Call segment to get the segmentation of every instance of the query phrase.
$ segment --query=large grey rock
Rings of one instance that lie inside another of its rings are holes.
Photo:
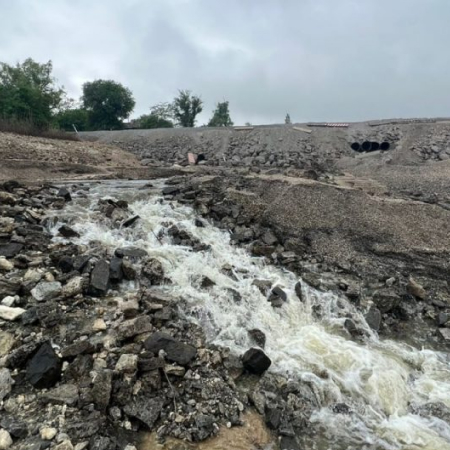
[[[140,334],[142,334],[150,331],[154,328],[151,323],[150,317],[146,316],[139,316],[139,317],[125,321],[119,326],[118,333],[118,338],[121,340],[128,339]]]
[[[89,293],[94,296],[102,296],[106,294],[108,290],[109,286],[110,269],[108,261],[102,259],[98,261],[95,265],[93,270],[91,274],[89,288]]]
[[[125,413],[129,416],[137,419],[148,427],[149,430],[152,430],[161,413],[163,405],[163,399],[159,397],[153,398],[149,398],[142,396],[131,402],[124,407]]]
[[[372,306],[369,310],[365,317],[366,321],[371,328],[376,331],[379,331],[381,323],[381,314],[378,308]]]
[[[163,349],[166,354],[168,360],[181,365],[187,365],[197,354],[196,348],[191,345],[180,342],[169,335],[161,332],[156,332],[145,341],[144,344],[145,348],[156,355]]]
[[[39,302],[44,301],[50,300],[50,299],[54,298],[60,294],[62,287],[61,282],[48,282],[42,281],[34,287],[31,291],[32,296]]]
[[[108,407],[110,400],[111,396],[112,384],[112,371],[108,370],[104,370],[95,373],[93,384],[92,393],[93,399],[96,406],[98,410],[103,411]]]
[[[12,258],[16,256],[23,248],[23,244],[17,243],[8,243],[10,244],[6,244],[0,245],[0,256],[3,256],[7,258]]]
[[[79,396],[79,392],[77,386],[73,384],[63,384],[43,394],[42,399],[50,403],[59,404],[65,404],[69,406],[73,406],[77,404]]]

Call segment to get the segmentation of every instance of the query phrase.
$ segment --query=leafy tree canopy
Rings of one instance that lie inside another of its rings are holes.
[[[60,111],[55,115],[54,122],[57,128],[67,131],[74,131],[73,126],[75,126],[78,131],[85,131],[89,129],[88,122],[88,113],[85,109],[81,108],[72,108]]]
[[[201,99],[195,95],[191,95],[191,92],[188,90],[180,90],[178,96],[174,99],[173,104],[173,114],[175,119],[180,126],[185,127],[194,127],[196,118],[197,115],[202,112],[203,108],[203,103]]]
[[[218,127],[222,126],[224,127],[233,126],[233,123],[230,117],[229,108],[229,102],[227,101],[218,103],[213,115],[208,124],[208,126],[213,127]]]
[[[155,114],[146,114],[148,115],[143,115],[136,119],[136,122],[139,128],[143,129],[164,128],[173,128],[173,122],[169,120],[159,116]]]
[[[135,105],[135,101],[130,90],[121,84],[111,80],[96,80],[92,82],[88,82],[83,85],[83,91],[82,100],[84,108],[88,111],[89,127],[94,130],[103,129],[119,129],[123,127],[122,121],[127,118],[133,110]]]
[[[0,63],[0,117],[8,119],[27,121],[31,121],[34,125],[40,128],[48,128],[50,124],[54,111],[60,106],[65,94],[63,88],[56,85],[56,81],[52,76],[52,72],[53,66],[51,61],[41,64],[28,57],[23,63],[12,66],[5,63]]]

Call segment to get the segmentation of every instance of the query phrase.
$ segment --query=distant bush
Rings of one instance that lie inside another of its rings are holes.
[[[51,139],[65,140],[78,141],[79,139],[75,133],[69,133],[65,131],[61,130],[53,129],[44,129],[35,125],[35,124],[30,121],[21,121],[9,119],[0,119],[0,132],[7,132],[16,134],[20,135],[40,137]]]
[[[137,128],[144,129],[167,128],[172,128],[174,127],[173,123],[169,120],[158,116],[153,114],[149,114],[147,115],[143,115],[138,118],[134,122]]]
[[[55,115],[54,120],[56,127],[62,130],[67,131],[74,131],[73,126],[75,126],[78,131],[88,131],[88,113],[85,109],[81,108],[74,108],[72,109],[67,109],[60,111]]]

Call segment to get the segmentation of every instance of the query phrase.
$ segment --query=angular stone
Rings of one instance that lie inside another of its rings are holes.
[[[85,279],[81,276],[77,276],[69,280],[65,286],[62,289],[61,293],[62,297],[66,298],[70,298],[82,293],[83,291]]]
[[[60,268],[63,273],[70,273],[74,268],[74,260],[72,257],[68,256],[64,256],[58,260],[58,267]]]
[[[138,356],[133,354],[122,354],[116,364],[115,369],[115,370],[119,372],[132,373],[136,371],[137,370]]]
[[[266,337],[264,333],[261,330],[257,329],[253,329],[248,332],[250,336],[254,341],[256,344],[262,348],[266,347],[265,346],[266,341]]]
[[[165,195],[174,195],[179,193],[180,191],[179,187],[175,186],[167,186],[162,189],[162,194]]]
[[[10,393],[12,389],[13,381],[9,370],[5,368],[1,369],[0,370],[0,402],[2,402],[6,396]]]
[[[269,368],[271,364],[271,360],[267,356],[261,349],[255,348],[251,348],[245,352],[242,358],[242,362],[245,369],[252,373],[259,375],[263,373]]]
[[[438,331],[438,333],[445,341],[450,342],[450,329],[448,328],[439,328]]]
[[[6,296],[12,296],[16,295],[19,291],[21,287],[21,280],[17,278],[7,279],[4,276],[0,277],[0,298],[2,298]]]
[[[266,231],[262,237],[262,241],[266,244],[272,246],[277,244],[278,243],[278,239],[276,237],[271,231]]]
[[[265,414],[265,421],[269,429],[275,430],[279,428],[280,424],[281,424],[282,412],[280,409],[276,408],[267,408]]]
[[[286,300],[287,300],[287,295],[280,287],[276,286],[272,289],[268,299],[271,303],[273,307],[281,307]]]
[[[7,355],[13,346],[15,342],[14,336],[10,333],[2,331],[0,331],[0,357]]]
[[[107,329],[107,327],[105,321],[102,319],[100,318],[95,320],[92,327],[93,331],[103,331]]]
[[[280,450],[302,450],[295,437],[287,436],[282,436],[280,442]]]
[[[188,344],[183,343],[176,340],[170,335],[160,332],[156,332],[144,342],[144,347],[149,351],[156,355],[163,349],[168,360],[181,365],[187,365],[196,356],[197,352],[196,348]]]
[[[63,312],[59,304],[53,301],[49,301],[39,306],[36,309],[36,316],[41,325],[46,328],[51,328],[59,324],[63,316]],[[33,319],[27,316],[27,322]],[[22,323],[26,322],[23,319]]]
[[[160,261],[156,259],[152,259],[147,261],[144,266],[142,270],[142,275],[149,280],[152,285],[157,285],[161,284],[164,279],[164,273],[162,265]]]
[[[75,270],[81,273],[86,266],[89,261],[92,257],[93,256],[87,255],[78,255],[80,256],[76,256],[73,260],[73,270]]]
[[[56,281],[52,282],[40,281],[31,291],[32,296],[39,302],[44,301],[50,300],[50,299],[54,298],[60,294],[62,287],[61,283]]]
[[[42,399],[50,403],[57,404],[65,404],[69,406],[74,406],[78,403],[79,394],[78,387],[73,384],[63,384],[43,394]]]
[[[111,259],[110,266],[110,280],[113,282],[117,282],[115,283],[122,281],[124,274],[122,269],[123,263],[123,259],[116,256],[115,256]]]
[[[410,277],[408,281],[407,290],[408,293],[413,296],[422,300],[426,299],[426,292],[425,290],[414,278]]]
[[[294,290],[295,288],[295,292],[300,301],[303,301],[302,284],[299,280],[295,285]]]
[[[121,226],[127,228],[133,225],[140,217],[139,215],[136,215],[124,221]]]
[[[4,298],[3,299],[1,302],[2,305],[12,307],[16,300],[16,298],[12,296],[8,296]]]
[[[57,195],[60,197],[64,198],[65,201],[68,202],[72,200],[71,194],[70,193],[68,189],[64,187],[60,188]]]
[[[147,316],[139,316],[139,317],[125,321],[119,326],[118,333],[118,338],[121,340],[128,339],[137,335],[145,333],[151,331],[153,328],[150,318]]]
[[[148,427],[149,430],[152,430],[161,413],[164,402],[162,398],[158,397],[154,398],[149,398],[142,396],[133,401],[129,404],[127,404],[124,408],[125,413],[129,416],[137,419]]]
[[[115,250],[115,256],[122,258],[126,257],[134,259],[139,259],[147,256],[148,255],[147,251],[144,250],[137,247],[128,246],[130,247],[125,247],[119,248]]]
[[[49,441],[51,440],[57,435],[58,431],[56,428],[46,427],[45,427],[40,430],[40,435],[41,439]]]
[[[72,238],[76,238],[80,237],[80,234],[67,225],[62,225],[58,230],[59,234],[63,236],[64,238],[68,239]]]
[[[103,370],[95,374],[92,391],[94,402],[100,411],[105,411],[108,406],[110,402],[112,387],[112,371],[108,370]]]
[[[13,441],[8,431],[3,429],[0,429],[0,450],[6,450],[12,446],[13,442]]]
[[[109,263],[105,260],[99,260],[95,265],[90,278],[89,291],[91,295],[96,296],[102,296],[106,294],[109,288]]]
[[[52,387],[59,379],[61,374],[61,361],[53,349],[49,342],[44,342],[40,347],[36,354],[32,357],[27,366],[26,377],[29,382],[35,387],[39,389]]]
[[[4,320],[10,321],[14,321],[18,319],[24,312],[25,314],[25,309],[17,307],[9,307],[4,305],[0,305],[0,318]]]
[[[10,261],[8,260],[4,257],[0,257],[0,271],[8,272],[14,269],[14,264]]]

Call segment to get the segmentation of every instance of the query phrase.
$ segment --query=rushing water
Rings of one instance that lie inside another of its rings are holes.
[[[436,417],[426,418],[409,413],[409,406],[441,401],[450,408],[450,373],[448,355],[425,349],[420,350],[405,344],[379,339],[370,329],[362,316],[346,300],[331,293],[321,293],[305,285],[303,291],[304,302],[299,301],[293,289],[299,278],[292,273],[266,264],[259,258],[252,257],[243,249],[230,245],[229,234],[208,224],[203,229],[194,225],[195,213],[190,207],[163,200],[158,194],[160,189],[142,189],[145,183],[129,182],[106,182],[92,185],[87,198],[77,197],[58,215],[64,221],[69,221],[81,236],[76,242],[86,244],[97,240],[113,252],[114,248],[132,245],[146,249],[151,256],[159,259],[171,284],[167,286],[171,294],[187,301],[186,315],[203,326],[210,341],[228,347],[238,355],[252,346],[247,330],[258,327],[267,337],[266,352],[273,362],[270,370],[311,383],[322,408],[312,416],[312,421],[324,430],[328,443],[317,444],[320,450],[341,448],[360,449],[450,450],[450,426]],[[127,199],[133,213],[142,217],[133,228],[112,229],[94,209],[99,198]],[[174,223],[212,248],[207,252],[194,252],[189,248],[173,245],[169,238],[157,239],[158,232]],[[256,279],[269,280],[285,290],[289,299],[282,308],[274,309],[252,282]],[[368,336],[363,342],[356,342],[342,333],[346,313],[351,314]],[[335,414],[327,405],[336,402],[346,403],[354,412],[350,414]],[[203,275],[209,277],[216,284],[207,290],[200,288]],[[241,293],[242,301],[236,302],[228,287]],[[319,304],[323,313],[319,320],[313,312]],[[233,278],[223,271],[224,266],[233,267]],[[332,441],[346,443],[341,447],[331,445]]]

